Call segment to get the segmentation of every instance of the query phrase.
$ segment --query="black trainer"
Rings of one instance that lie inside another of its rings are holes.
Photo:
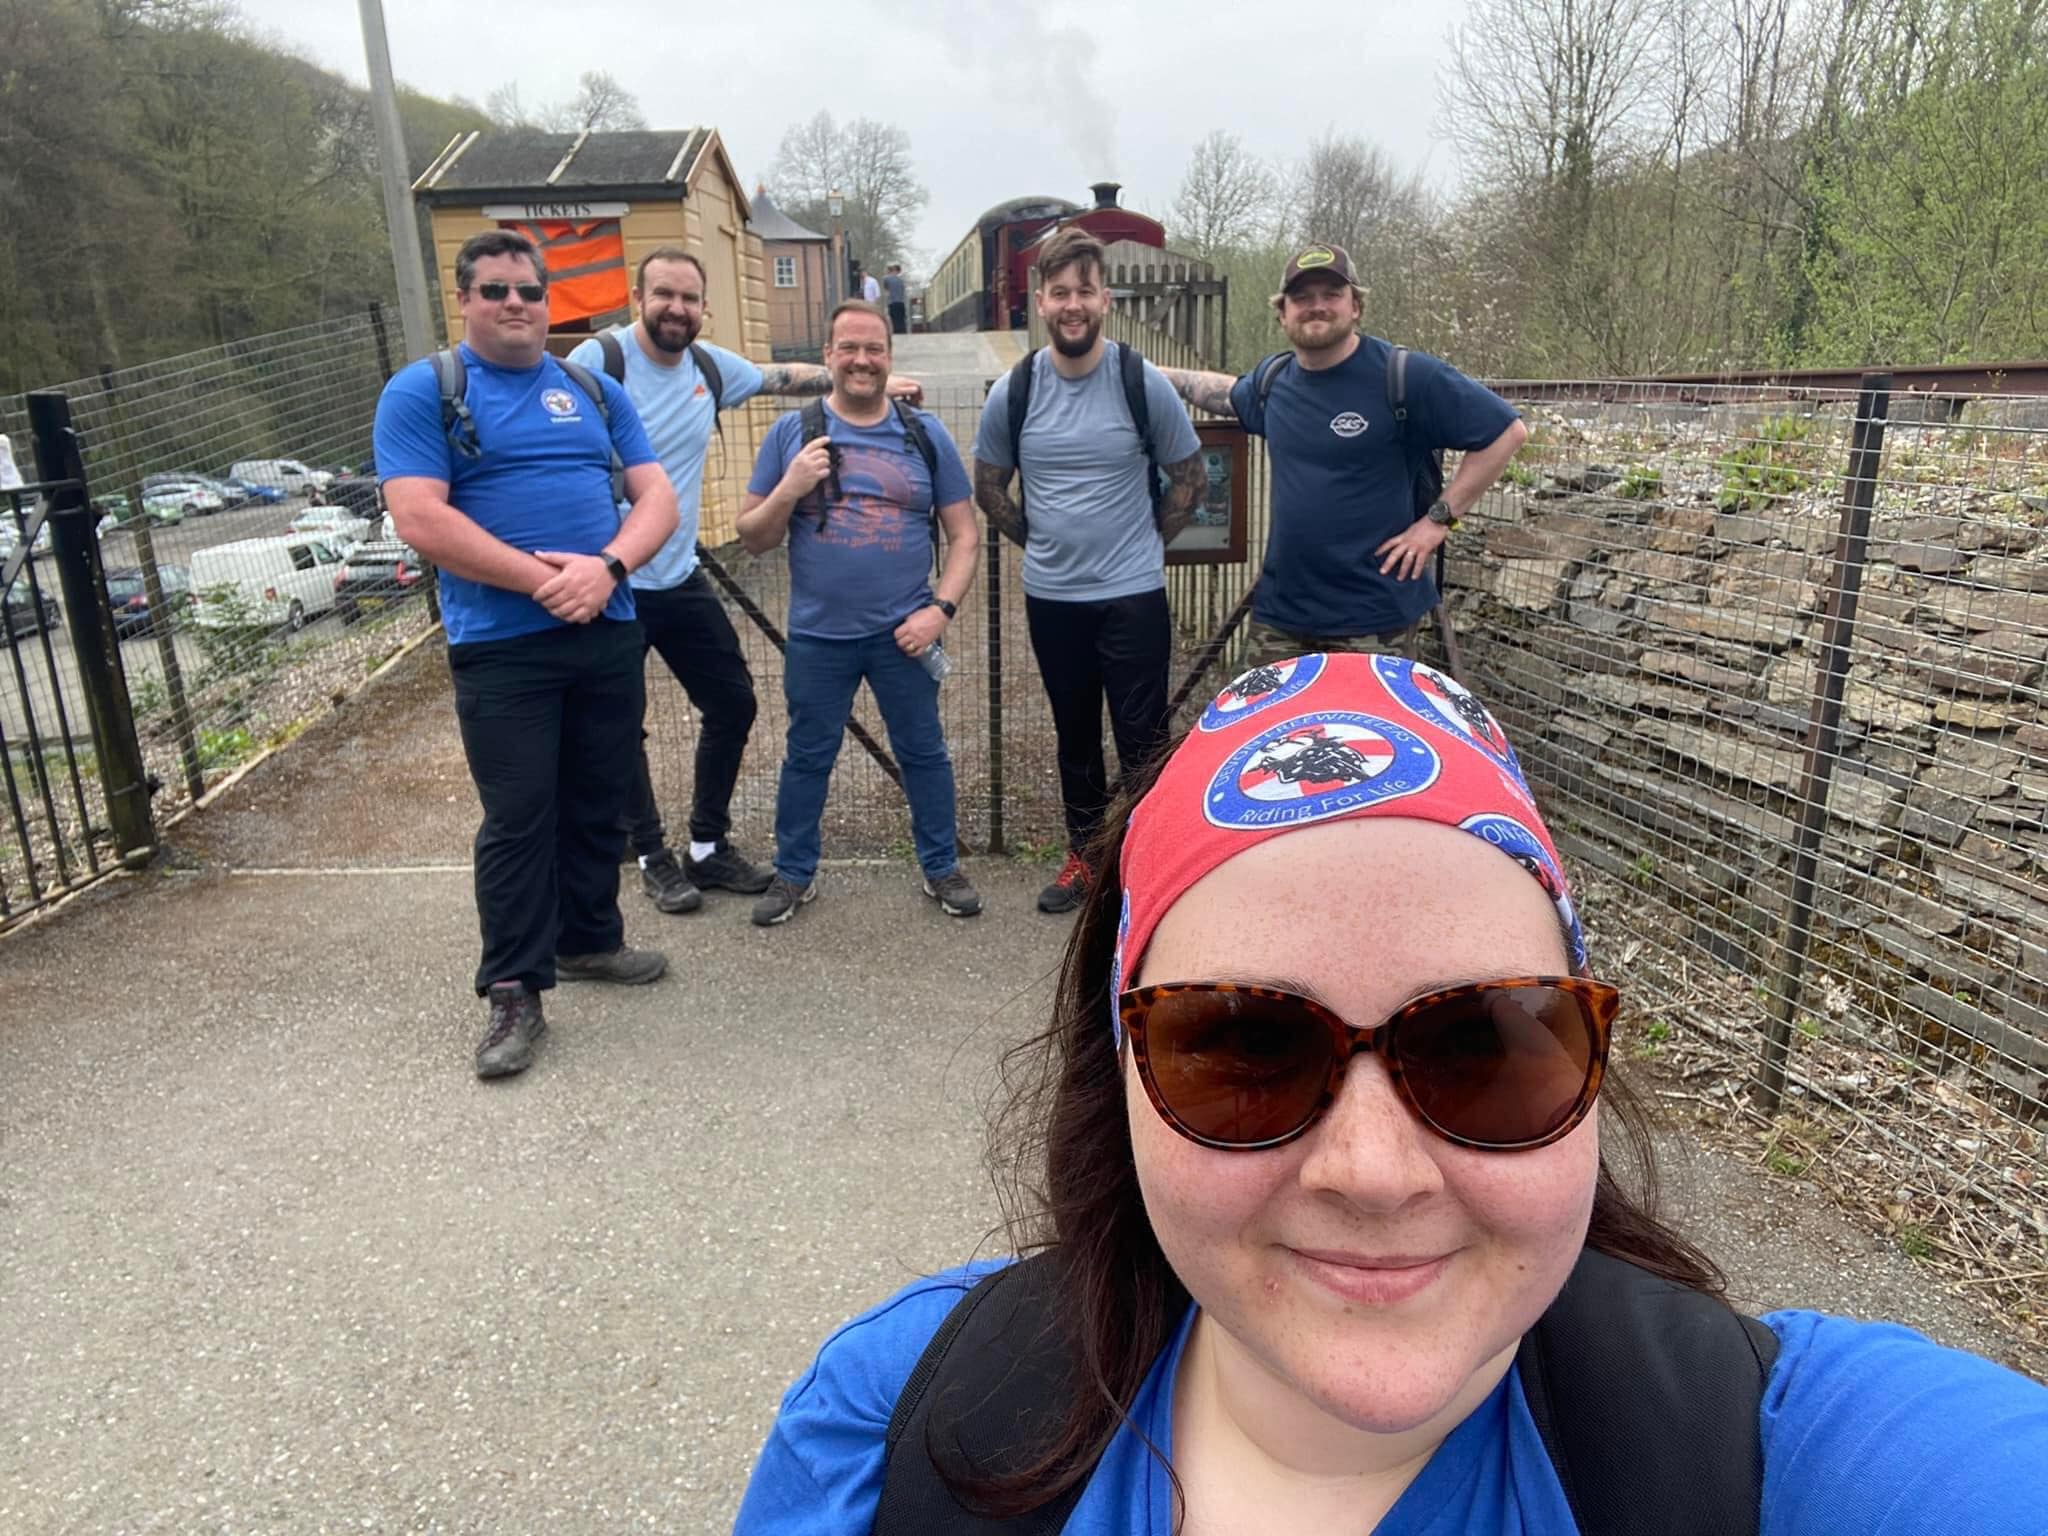
[[[1077,854],[1070,851],[1058,875],[1039,894],[1037,905],[1041,912],[1055,914],[1073,911],[1081,905],[1086,896],[1089,880],[1089,870],[1085,861]]]
[[[964,871],[957,868],[943,877],[924,877],[923,893],[936,900],[946,915],[963,918],[978,915],[982,909],[981,898]]]
[[[666,972],[667,960],[663,953],[649,949],[637,949],[623,944],[612,952],[579,956],[558,955],[556,959],[556,978],[561,981],[599,981],[625,985],[642,985],[654,982]]]
[[[540,998],[518,981],[494,983],[486,991],[490,1009],[487,1033],[478,1046],[475,1059],[477,1076],[485,1079],[521,1073],[531,1064],[534,1046],[547,1030]]]
[[[684,872],[697,886],[707,889],[721,889],[741,894],[759,894],[766,891],[773,877],[771,867],[753,864],[737,851],[728,840],[720,840],[711,856],[701,860],[685,855]]]
[[[640,867],[642,888],[660,911],[671,914],[689,913],[700,909],[703,900],[702,893],[690,878],[671,850],[664,848],[646,858]]]

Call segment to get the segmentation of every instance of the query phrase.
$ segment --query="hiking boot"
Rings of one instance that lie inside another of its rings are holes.
[[[478,1046],[475,1060],[477,1077],[485,1079],[522,1073],[531,1064],[533,1047],[547,1030],[540,998],[516,981],[494,983],[488,988],[489,1018],[487,1033]]]
[[[935,878],[928,876],[923,881],[923,893],[935,899],[947,915],[957,917],[969,917],[979,914],[982,908],[981,898],[962,869],[956,867],[950,874]]]
[[[760,894],[767,890],[774,876],[771,868],[751,863],[725,840],[720,840],[710,857],[700,860],[686,856],[683,867],[686,874],[697,886],[707,889],[721,889],[740,894]]]
[[[599,981],[627,985],[651,984],[665,973],[668,961],[663,953],[649,949],[637,949],[623,944],[617,949],[608,953],[579,956],[558,955],[556,959],[557,978],[561,981]]]
[[[660,912],[672,914],[689,913],[702,906],[702,893],[686,874],[684,868],[669,849],[664,848],[645,858],[640,867],[642,888]]]
[[[1057,877],[1040,892],[1037,902],[1038,910],[1050,914],[1068,913],[1080,906],[1086,895],[1090,879],[1089,867],[1079,855],[1070,851]]]
[[[800,905],[810,902],[816,895],[816,882],[800,888],[792,882],[778,875],[773,875],[768,887],[755,903],[750,917],[755,926],[773,926],[787,921]]]

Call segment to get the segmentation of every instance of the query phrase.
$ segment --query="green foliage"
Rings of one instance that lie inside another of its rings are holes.
[[[1621,498],[1633,500],[1653,500],[1661,498],[1663,491],[1663,480],[1661,471],[1652,467],[1638,465],[1630,467],[1615,489],[1614,494]]]
[[[1758,427],[1754,435],[1716,463],[1723,480],[1715,502],[1719,511],[1732,512],[1763,509],[1808,487],[1809,480],[1803,466],[1808,456],[1801,450],[1812,430],[1807,419],[1789,414],[1767,420]]]
[[[198,754],[201,769],[209,770],[237,765],[252,755],[256,747],[249,731],[239,727],[202,730],[198,736]]]
[[[1934,1243],[1924,1227],[1913,1223],[1901,1224],[1896,1234],[1897,1245],[1902,1253],[1911,1259],[1920,1260],[1931,1258],[1934,1252]]]

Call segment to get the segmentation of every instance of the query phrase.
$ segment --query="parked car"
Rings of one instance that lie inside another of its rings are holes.
[[[373,520],[381,517],[385,510],[378,482],[374,476],[345,475],[336,477],[323,488],[323,499],[327,505],[339,508]]]
[[[135,514],[127,494],[117,491],[99,493],[92,498],[92,509],[102,516],[103,521],[102,532],[106,521],[117,524],[129,521]]]
[[[302,494],[310,496],[325,489],[333,477],[323,471],[312,469],[296,459],[254,459],[235,462],[229,470],[229,478],[278,488],[287,495]]]
[[[159,484],[143,491],[143,511],[155,521],[174,524],[189,516],[200,516],[223,510],[225,503],[218,493],[196,479]]]
[[[288,494],[281,486],[229,477],[224,483],[234,488],[243,504],[255,504],[270,505],[279,504],[288,499]]]
[[[192,610],[194,623],[207,628],[281,627],[293,632],[336,606],[335,577],[342,558],[325,541],[300,534],[240,540],[196,550],[191,557],[190,586],[197,599]]]
[[[309,508],[298,515],[289,525],[290,532],[325,540],[342,553],[369,536],[373,526],[370,520],[340,509],[322,506]]]
[[[61,621],[61,610],[55,598],[48,593],[41,594],[39,602],[25,579],[18,580],[7,592],[4,610],[7,633],[12,636],[32,635],[41,630],[55,630]]]
[[[113,568],[105,571],[106,585],[117,638],[125,639],[150,633],[157,618],[170,618],[191,605],[192,596],[189,572],[181,565],[161,564],[158,571],[164,602],[161,612],[154,615],[150,609],[144,572],[137,568]]]
[[[419,556],[409,545],[392,537],[362,541],[346,553],[335,580],[337,600],[344,622],[352,622],[362,611],[386,607],[422,589],[426,574]]]

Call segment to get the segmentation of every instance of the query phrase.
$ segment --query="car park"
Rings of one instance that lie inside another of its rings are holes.
[[[160,619],[171,619],[192,604],[190,574],[184,566],[164,564],[158,567],[160,587],[164,601],[161,610],[152,614],[144,572],[137,568],[111,568],[105,571],[105,581],[116,634],[121,640],[150,633]]]
[[[335,579],[341,558],[326,541],[297,534],[234,541],[193,551],[190,569],[193,623],[206,628],[282,628],[293,632],[336,606]]]
[[[280,458],[238,461],[230,467],[229,478],[277,488],[287,495],[304,495],[317,500],[333,477],[326,472],[310,468],[299,460]]]

